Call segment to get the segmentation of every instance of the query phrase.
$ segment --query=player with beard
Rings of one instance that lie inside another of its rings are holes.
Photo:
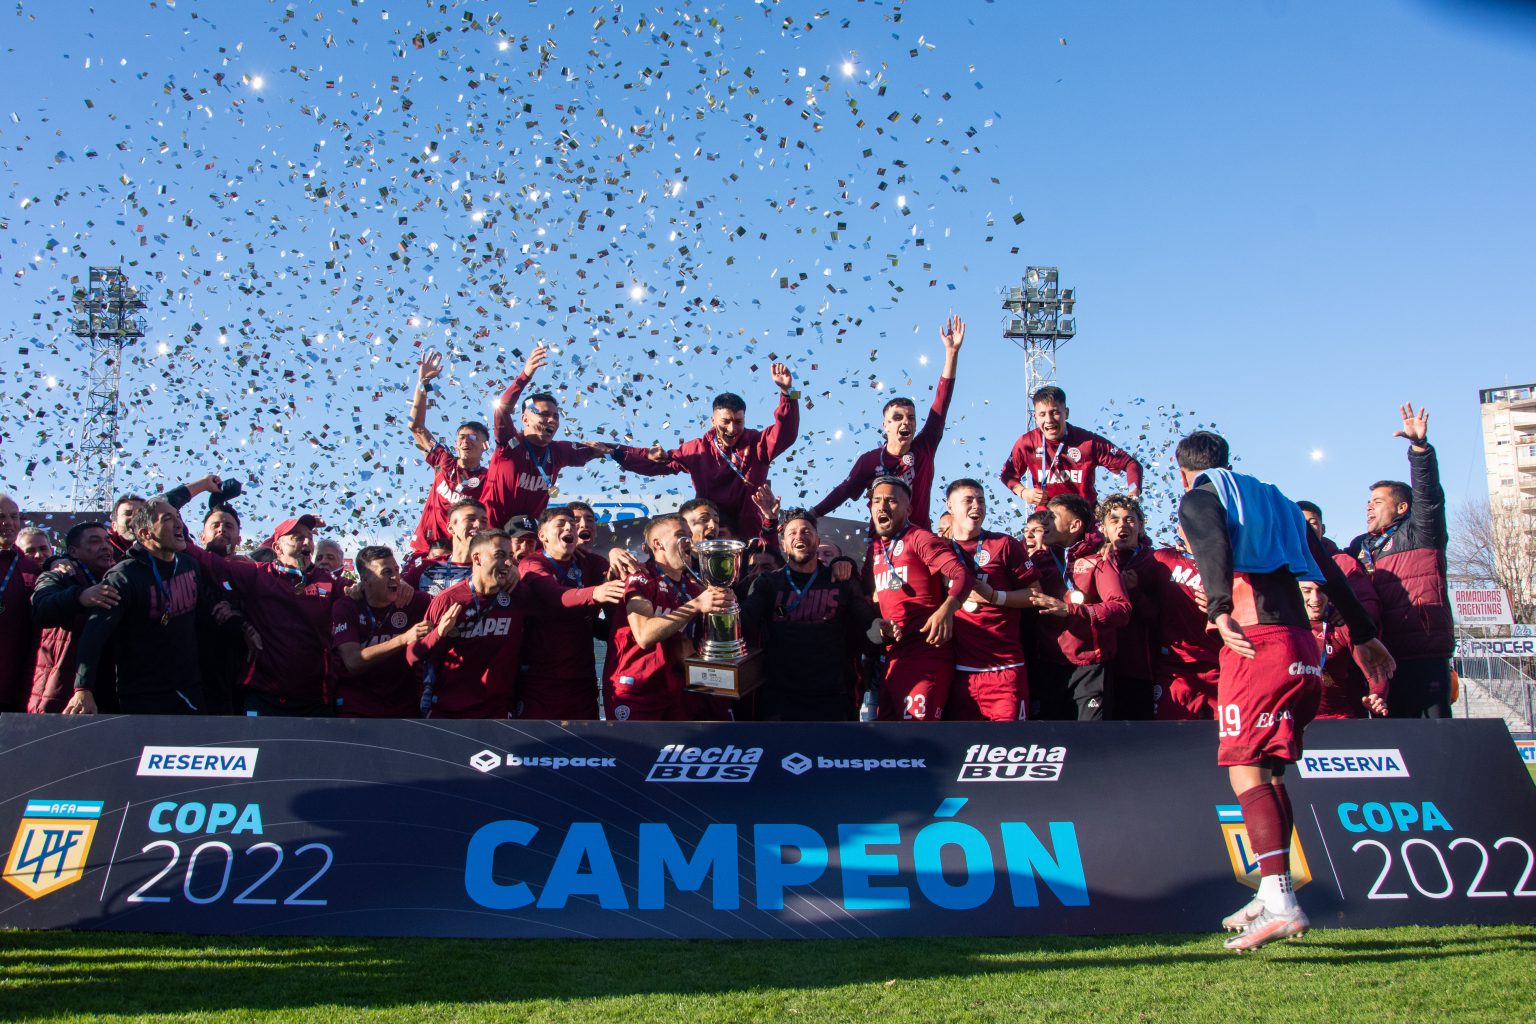
[[[273,562],[259,563],[218,556],[190,543],[185,550],[208,572],[213,582],[241,597],[246,617],[259,635],[261,644],[239,700],[246,716],[326,716],[332,713],[331,635],[333,602],[342,595],[344,583],[313,564],[314,531],[326,525],[320,517],[307,513],[282,521],[265,544],[276,554]],[[219,477],[211,475],[172,491],[168,497],[179,507],[196,494],[222,489]]]
[[[865,453],[856,460],[848,477],[811,510],[815,516],[824,517],[848,501],[865,494],[876,477],[890,476],[902,479],[912,488],[912,522],[925,529],[932,529],[930,510],[936,451],[944,432],[947,414],[953,393],[959,352],[965,338],[965,325],[959,317],[951,316],[939,329],[946,356],[932,404],[921,429],[917,428],[915,403],[909,398],[896,398],[887,402],[882,412],[883,445]]]
[[[1317,711],[1322,672],[1298,581],[1319,579],[1357,638],[1355,658],[1367,676],[1384,684],[1394,667],[1392,657],[1375,637],[1374,627],[1343,576],[1304,521],[1299,509],[1274,486],[1231,470],[1228,443],[1217,434],[1199,430],[1180,441],[1175,454],[1185,492],[1179,508],[1179,523],[1198,564],[1208,603],[1207,617],[1223,639],[1218,682],[1219,764],[1224,767],[1239,802],[1253,858],[1258,864],[1262,879],[1256,897],[1222,923],[1240,933],[1226,941],[1227,948],[1241,951],[1305,933],[1310,923],[1296,901],[1289,874],[1289,853],[1294,817],[1282,780],[1286,767],[1301,757],[1304,728]]]
[[[214,598],[196,559],[188,555],[185,527],[175,506],[163,495],[142,503],[132,519],[132,532],[136,540],[128,558],[114,564],[102,581],[116,593],[117,601],[94,601],[78,640],[74,691],[63,710],[64,714],[96,714],[95,688],[109,686],[105,653],[111,646],[119,710],[128,714],[199,714],[203,705],[199,659],[198,606],[205,611]]]
[[[19,506],[9,495],[0,493],[0,711],[24,711],[34,672],[38,638],[36,627],[32,620],[31,595],[42,568],[23,552],[16,543],[20,528]]]
[[[1058,386],[1048,385],[1038,390],[1032,398],[1037,427],[1018,438],[999,476],[1007,488],[1036,510],[1044,509],[1050,498],[1065,494],[1082,496],[1091,510],[1097,503],[1095,476],[1099,466],[1126,475],[1129,496],[1138,498],[1144,470],[1138,460],[1098,434],[1069,424],[1065,392]],[[1027,473],[1031,482],[1023,482]]]
[[[1297,503],[1309,527],[1321,541],[1323,547],[1348,580],[1355,595],[1379,629],[1381,624],[1381,613],[1380,602],[1370,575],[1356,558],[1340,549],[1327,535],[1320,507],[1315,503],[1303,500]]]
[[[360,549],[355,560],[362,593],[356,598],[345,594],[332,605],[331,648],[337,664],[335,709],[340,717],[397,718],[419,717],[420,693],[415,672],[406,660],[406,649],[411,643],[424,639],[431,626],[424,620],[431,598],[418,590],[402,608],[399,603],[403,584],[398,563],[390,547],[370,546]]]
[[[987,504],[981,483],[973,479],[958,479],[946,488],[946,508],[951,526],[948,541],[954,553],[968,564],[978,581],[992,587],[992,599],[984,601],[972,592],[956,614],[954,638],[955,671],[945,715],[951,721],[1001,721],[1026,720],[1029,706],[1029,685],[1021,631],[1021,608],[1032,607],[1032,594],[1039,591],[1039,577],[1020,541],[1010,536],[983,530]]]
[[[578,546],[576,521],[565,507],[547,508],[539,520],[540,551],[524,559],[518,566],[527,609],[526,626],[539,642],[525,645],[522,657],[521,680],[516,717],[523,719],[594,720],[600,718],[600,695],[593,643],[600,606],[620,604],[626,590],[624,581],[604,581],[607,564],[590,580]]]
[[[424,561],[403,575],[404,582],[414,588],[424,591],[429,599],[470,576],[469,545],[475,535],[486,528],[486,507],[477,501],[467,500],[454,505],[448,512],[446,520],[453,547],[447,560],[432,562]]]
[[[71,528],[65,539],[66,557],[55,560],[38,578],[31,597],[33,621],[41,631],[28,713],[60,713],[72,697],[78,664],[77,655],[81,630],[92,609],[113,607],[119,600],[117,592],[102,580],[117,561],[115,552],[108,540],[108,527],[103,523],[80,523]],[[116,689],[105,684],[116,677],[107,650],[100,673],[98,711],[113,713],[117,712]]]
[[[499,526],[515,516],[538,517],[560,493],[556,480],[562,468],[583,466],[611,451],[608,445],[555,440],[562,416],[553,394],[543,392],[521,399],[534,373],[547,362],[547,349],[541,343],[531,354],[524,369],[497,400],[494,414],[495,440],[485,492],[488,522]],[[513,416],[520,413],[521,430]]]
[[[684,660],[694,648],[693,627],[697,616],[729,608],[731,594],[723,588],[704,588],[689,572],[693,554],[689,526],[679,515],[655,516],[646,527],[644,540],[650,559],[644,570],[626,578],[623,602],[624,618],[618,621],[610,642],[604,669],[604,714],[618,721],[689,721]]]
[[[420,697],[421,717],[457,719],[510,719],[518,680],[518,665],[524,625],[525,603],[519,599],[519,575],[512,560],[510,540],[504,531],[492,529],[476,533],[470,544],[471,576],[433,598],[424,620],[431,630],[407,647],[408,662],[426,679]]]
[[[1209,720],[1215,718],[1219,654],[1222,646],[1219,636],[1207,628],[1207,601],[1198,568],[1191,553],[1181,548],[1166,547],[1154,550],[1152,563],[1139,581],[1150,591],[1157,613],[1154,638],[1154,717],[1160,721]]]
[[[753,575],[740,611],[749,647],[765,651],[765,684],[752,695],[757,698],[757,718],[769,721],[848,721],[854,718],[859,693],[858,660],[866,632],[878,619],[878,611],[852,580],[836,581],[817,556],[821,543],[814,514],[799,508],[785,513],[778,529],[785,567]]]
[[[1316,582],[1303,581],[1299,584],[1308,616],[1310,629],[1320,651],[1322,673],[1320,701],[1316,719],[1348,719],[1365,717],[1369,714],[1383,717],[1387,715],[1386,687],[1378,686],[1373,690],[1353,658],[1353,642],[1348,625],[1331,621],[1329,601],[1326,594]]]
[[[418,371],[418,383],[410,409],[410,433],[435,474],[418,525],[411,539],[412,550],[417,553],[426,553],[432,540],[448,536],[447,511],[464,500],[480,500],[485,490],[487,469],[483,462],[491,435],[484,423],[466,420],[455,432],[455,450],[451,453],[426,426],[425,419],[432,383],[442,373],[442,354],[430,349],[421,358]]]
[[[1045,552],[1058,572],[1043,577],[1042,593],[1031,595],[1033,604],[1041,613],[1036,624],[1041,641],[1040,674],[1032,681],[1039,700],[1040,718],[1059,720],[1097,721],[1113,717],[1110,663],[1114,656],[1117,633],[1130,619],[1132,610],[1115,563],[1103,553],[1104,539],[1093,528],[1093,508],[1079,494],[1061,494],[1050,499],[1047,507],[1053,518]]]
[[[762,528],[762,516],[753,499],[754,492],[767,481],[772,460],[790,448],[798,436],[800,391],[792,389],[793,378],[786,364],[774,363],[770,372],[781,393],[773,424],[761,431],[744,427],[745,402],[736,394],[724,393],[714,399],[709,430],[703,437],[688,441],[669,452],[656,443],[649,450],[617,445],[611,454],[624,470],[646,476],[689,474],[696,496],[713,501],[729,527],[740,537],[755,537]]]
[[[237,512],[227,505],[211,505],[205,517],[199,541],[202,547],[211,552],[222,557],[230,557],[236,555],[241,539],[241,522]]]
[[[1152,634],[1157,618],[1157,608],[1151,588],[1155,571],[1152,544],[1146,539],[1144,514],[1138,501],[1126,495],[1112,494],[1101,501],[1096,510],[1099,528],[1106,541],[1105,553],[1119,571],[1123,587],[1132,607],[1131,619],[1118,631],[1115,654],[1110,667],[1111,702],[1116,720],[1152,720],[1155,713]]]
[[[127,494],[117,498],[111,511],[109,539],[119,560],[126,558],[135,542],[132,530],[133,516],[146,500],[139,495]]]
[[[225,628],[233,616],[244,618],[243,603],[232,587],[221,586],[222,593],[212,607],[210,618],[198,622],[202,633],[199,651],[204,695],[204,714],[243,714],[243,683],[250,670],[260,641],[253,628],[248,630],[250,636],[239,635]],[[212,494],[198,543],[206,550],[226,558],[241,558],[237,553],[241,540],[241,523],[235,508],[225,503],[221,494]],[[234,481],[222,481],[224,490],[238,493],[238,484]]]
[[[954,615],[973,588],[987,601],[992,601],[993,589],[980,580],[945,541],[909,521],[911,492],[905,481],[895,477],[877,479],[870,489],[869,504],[874,537],[869,546],[864,572],[866,585],[874,594],[881,612],[880,635],[887,645],[885,675],[879,690],[878,720],[937,721],[942,718],[954,671]]]

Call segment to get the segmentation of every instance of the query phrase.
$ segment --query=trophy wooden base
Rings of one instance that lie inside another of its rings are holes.
[[[762,651],[750,651],[742,657],[725,660],[709,660],[701,658],[686,658],[687,691],[735,699],[739,699],[759,687],[764,680],[765,660]]]

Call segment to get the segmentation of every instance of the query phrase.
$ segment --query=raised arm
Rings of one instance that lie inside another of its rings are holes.
[[[522,371],[503,392],[496,403],[494,413],[494,426],[495,444],[500,448],[521,435],[516,425],[520,412],[520,398],[533,376],[547,362],[547,347],[541,342],[531,351]]]
[[[1426,538],[1433,540],[1437,546],[1444,547],[1448,542],[1444,492],[1441,484],[1436,453],[1427,439],[1428,411],[1423,406],[1415,412],[1410,402],[1400,408],[1404,428],[1393,435],[1409,440],[1410,484],[1412,492],[1412,503],[1409,515],[1416,531]]]
[[[763,431],[758,440],[759,455],[764,462],[770,462],[793,445],[798,436],[799,418],[799,393],[793,389],[793,377],[786,364],[774,363],[771,369],[773,380],[781,391],[773,422]]]
[[[428,350],[420,359],[418,370],[418,383],[411,402],[409,428],[415,444],[424,453],[430,452],[438,442],[424,423],[432,381],[442,373],[442,354],[434,350]]]

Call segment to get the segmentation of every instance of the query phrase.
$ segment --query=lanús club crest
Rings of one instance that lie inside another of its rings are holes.
[[[406,613],[402,610],[397,610],[392,613],[389,620],[392,628],[399,629],[404,629],[408,623],[408,618]]]
[[[1081,461],[1082,455],[1081,449],[1075,446],[1067,447],[1065,454],[1070,461],[1077,462]]]

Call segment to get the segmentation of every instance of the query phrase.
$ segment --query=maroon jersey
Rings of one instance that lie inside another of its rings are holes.
[[[1331,719],[1366,717],[1363,701],[1370,690],[1363,673],[1353,659],[1354,644],[1347,626],[1315,622],[1310,624],[1313,637],[1317,642],[1323,671],[1320,704],[1317,717]]]
[[[443,444],[437,444],[425,455],[425,461],[434,471],[434,477],[416,530],[411,539],[411,549],[418,553],[427,551],[432,540],[449,538],[447,513],[450,508],[463,500],[481,500],[486,481],[487,467],[483,465],[471,470],[461,469],[455,456]]]
[[[603,575],[588,579],[587,572],[593,563],[579,552],[569,565],[560,564],[542,552],[523,559],[518,566],[521,577],[519,591],[526,591],[528,629],[538,642],[526,645],[522,660],[522,699],[542,706],[540,691],[552,685],[563,690],[559,683],[579,680],[587,685],[582,692],[595,700],[597,676],[592,643],[599,607],[592,598],[595,585],[603,582]]]
[[[402,650],[391,655],[386,663],[374,665],[357,675],[348,674],[338,654],[335,660],[336,682],[336,709],[342,716],[376,718],[403,718],[419,716],[419,684]],[[337,652],[344,644],[355,644],[364,649],[393,640],[423,618],[431,600],[418,590],[405,608],[372,608],[366,600],[356,601],[343,595],[332,606],[332,649]]]
[[[1131,618],[1119,632],[1113,664],[1116,677],[1120,679],[1149,681],[1153,679],[1152,665],[1155,652],[1153,637],[1158,617],[1157,600],[1151,587],[1159,572],[1152,547],[1144,543],[1131,551],[1111,548],[1109,556],[1121,574],[1134,573],[1135,585],[1125,587],[1132,606]]]
[[[516,685],[524,619],[524,600],[519,597],[522,588],[485,597],[476,596],[469,581],[460,582],[432,599],[424,620],[436,625],[452,604],[464,608],[450,636],[442,637],[434,630],[407,647],[407,659],[412,666],[426,666],[434,700],[429,711],[429,717],[502,719],[510,717]]]
[[[23,711],[32,685],[38,642],[38,632],[33,621],[31,609],[31,595],[41,570],[40,565],[13,545],[0,553],[0,711]]]
[[[898,536],[890,539],[876,538],[868,547],[865,570],[867,580],[872,580],[873,590],[882,618],[894,621],[900,627],[901,639],[888,649],[894,654],[906,650],[931,649],[919,630],[952,592],[961,595],[968,594],[976,582],[973,572],[955,553],[948,543],[921,527],[909,525]]]
[[[926,529],[932,529],[930,511],[936,449],[942,438],[954,386],[953,379],[941,377],[935,392],[933,403],[921,429],[911,442],[908,452],[900,456],[891,455],[883,445],[861,455],[855,462],[847,479],[812,509],[814,516],[824,517],[849,500],[863,497],[874,480],[883,476],[894,476],[906,482],[912,490],[910,521]]]
[[[702,437],[688,441],[668,453],[661,462],[650,462],[646,449],[624,446],[615,449],[615,458],[626,471],[646,476],[662,476],[686,473],[690,476],[696,495],[715,502],[738,536],[748,537],[757,535],[763,526],[762,516],[751,495],[767,481],[771,461],[792,446],[798,435],[799,402],[781,393],[773,424],[763,430],[743,429],[734,448],[725,449],[712,429]]]
[[[659,565],[650,561],[643,570],[628,577],[621,608],[609,645],[603,678],[622,693],[634,690],[653,701],[664,696],[681,700],[686,680],[683,659],[693,651],[692,625],[648,649],[640,646],[629,627],[624,611],[632,598],[641,598],[649,602],[657,615],[672,611],[687,603],[703,591],[701,587],[686,571],[676,582],[667,576]]]
[[[267,696],[301,705],[330,703],[332,604],[341,596],[345,584],[316,566],[302,573],[276,562],[256,563],[219,557],[188,541],[186,554],[198,561],[215,585],[233,590],[242,597],[246,618],[257,630],[263,642],[245,686]]]
[[[1043,651],[1049,660],[1078,666],[1105,663],[1113,658],[1116,648],[1117,633],[1131,618],[1131,606],[1114,563],[1100,553],[1104,541],[1097,533],[1088,535],[1064,553],[1052,547],[1047,553],[1060,567],[1069,613],[1064,616],[1040,614],[1037,627],[1044,640]],[[1074,594],[1081,594],[1082,601],[1073,601]]]
[[[495,446],[491,454],[483,500],[486,506],[488,525],[499,528],[514,516],[525,515],[537,519],[549,505],[553,487],[560,471],[566,467],[580,466],[603,456],[600,450],[578,446],[568,441],[556,440],[543,447],[529,439],[516,427],[520,398],[529,381],[528,376],[520,374],[498,400],[495,413]]]
[[[1099,435],[1069,424],[1060,443],[1046,441],[1038,427],[1019,438],[1000,474],[1001,481],[1011,490],[1022,482],[1027,473],[1032,487],[1043,488],[1044,494],[1037,508],[1044,509],[1049,499],[1061,494],[1075,494],[1084,497],[1092,507],[1097,505],[1095,478],[1096,470],[1101,467],[1126,475],[1128,488],[1139,489],[1142,482],[1142,467],[1135,458]]]
[[[1199,572],[1193,556],[1170,547],[1154,550],[1146,575],[1152,577],[1148,586],[1158,613],[1152,640],[1158,653],[1155,663],[1156,678],[1165,679],[1170,671],[1187,668],[1215,670],[1222,645],[1218,635],[1208,628],[1207,614],[1199,606],[1194,595],[1204,593]]]
[[[981,672],[1022,665],[1025,660],[1020,629],[1021,609],[966,602],[956,614],[954,629],[955,670],[965,672]],[[979,539],[967,541],[951,541],[952,547],[968,561],[978,579],[995,588],[1010,591],[1024,589],[1038,581],[1039,577],[1021,542],[1010,536],[984,531]]]

